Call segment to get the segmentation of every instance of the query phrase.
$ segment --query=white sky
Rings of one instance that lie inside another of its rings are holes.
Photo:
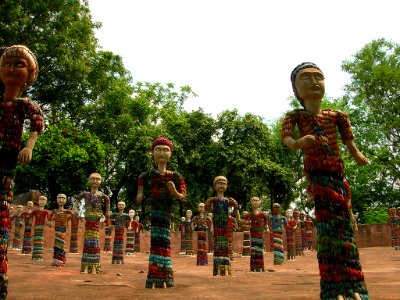
[[[366,44],[374,39],[383,38],[400,44],[400,2],[396,0],[338,0],[334,1],[308,0],[200,0],[89,0],[93,21],[102,21],[102,28],[95,33],[103,49],[122,56],[125,66],[132,74],[134,81],[172,83],[178,88],[183,85],[189,85],[198,96],[187,101],[185,108],[189,111],[202,107],[205,112],[215,116],[224,110],[237,108],[242,115],[248,112],[261,116],[267,121],[273,121],[290,109],[288,97],[293,95],[290,80],[290,73],[295,66],[304,61],[314,62],[323,70],[326,80],[326,94],[331,97],[337,97],[343,94],[343,86],[349,82],[349,75],[341,71],[342,62],[349,59]]]

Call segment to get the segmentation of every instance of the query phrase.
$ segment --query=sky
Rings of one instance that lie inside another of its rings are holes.
[[[172,83],[178,88],[188,84],[198,96],[187,100],[184,107],[188,112],[200,108],[215,117],[224,110],[237,109],[241,115],[251,113],[262,117],[267,122],[273,122],[290,110],[289,97],[293,95],[290,79],[290,74],[294,67],[305,60],[316,63],[324,72],[326,96],[338,97],[344,94],[344,85],[350,82],[350,76],[341,70],[342,61],[353,59],[353,55],[374,39],[384,38],[395,43],[400,43],[400,20],[398,16],[400,2],[396,0],[338,0],[334,1],[306,0],[281,0],[277,1],[259,0],[115,0],[89,0],[92,19],[102,23],[101,29],[95,31],[101,48],[122,56],[125,67],[131,72],[134,82]]]

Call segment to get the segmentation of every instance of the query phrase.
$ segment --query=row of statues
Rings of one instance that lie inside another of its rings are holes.
[[[359,165],[365,165],[368,161],[355,144],[348,116],[340,111],[330,110],[321,110],[321,103],[325,90],[324,76],[320,68],[314,63],[306,62],[295,67],[290,76],[294,94],[303,107],[287,114],[282,123],[281,134],[281,142],[292,149],[301,149],[304,154],[304,173],[309,183],[307,190],[309,200],[315,204],[315,209],[318,249],[318,259],[321,283],[320,299],[369,299],[360,262],[352,225],[352,213],[350,187],[344,176],[344,164],[339,152],[336,130],[350,154]],[[38,65],[34,55],[26,46],[16,45],[5,48],[0,58],[1,97],[0,102],[0,297],[6,299],[8,282],[7,271],[7,248],[9,241],[9,206],[13,197],[13,185],[17,162],[29,163],[32,157],[32,150],[38,137],[43,131],[44,126],[42,110],[26,96],[26,91],[36,80],[38,73]],[[173,150],[173,143],[162,136],[154,140],[151,151],[158,168],[143,173],[139,176],[136,200],[139,204],[144,198],[144,189],[148,189],[151,209],[151,243],[148,274],[145,287],[172,287],[174,283],[170,246],[170,215],[174,200],[184,201],[186,194],[186,184],[179,173],[167,169],[167,163]],[[214,181],[216,196],[208,199],[205,203],[205,210],[213,213],[214,229],[214,275],[225,275],[230,274],[228,227],[228,211],[232,207],[239,223],[240,217],[236,200],[223,196],[228,184],[224,176],[217,176]],[[105,204],[107,217],[110,211],[109,198],[97,189],[101,180],[100,173],[88,179],[93,183],[90,192],[84,192],[77,198],[85,200],[85,236],[81,272],[100,272],[98,238],[99,234],[98,225],[102,217],[101,204]],[[25,119],[30,120],[30,134],[24,148],[20,150],[23,125]],[[245,217],[257,223],[265,223],[265,216],[257,211],[252,211]],[[254,230],[251,240],[258,248],[258,233]],[[253,257],[255,269],[260,269],[259,254]],[[295,138],[295,127],[299,129],[300,139]],[[274,237],[279,245],[279,231]]]
[[[393,246],[395,250],[400,250],[400,207],[396,208],[395,207],[391,207],[388,211],[388,219],[387,223],[390,227],[391,233],[391,242],[392,248]]]

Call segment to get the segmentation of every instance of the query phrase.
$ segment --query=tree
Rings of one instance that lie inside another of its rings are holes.
[[[363,222],[362,210],[366,207],[381,204],[388,206],[400,204],[399,180],[400,176],[400,154],[399,150],[400,134],[400,46],[392,42],[381,39],[370,42],[354,55],[353,59],[343,62],[342,69],[351,75],[351,83],[346,86],[346,96],[341,100],[350,115],[357,142],[370,159],[370,164],[361,173],[356,169],[351,170],[351,163],[347,173],[352,180],[353,201],[360,210],[360,217]]]
[[[42,136],[37,141],[32,161],[29,165],[18,165],[15,186],[15,194],[22,193],[27,191],[27,187],[38,190],[48,196],[49,200],[49,205],[56,207],[56,196],[60,193],[64,193],[68,196],[74,196],[80,192],[87,189],[87,179],[91,172],[97,172],[104,174],[103,164],[105,153],[102,144],[98,138],[90,132],[80,130],[72,125],[70,121],[64,121],[57,125],[50,125]]]

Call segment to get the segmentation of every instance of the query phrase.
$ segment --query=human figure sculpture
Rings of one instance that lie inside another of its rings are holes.
[[[57,267],[61,267],[65,266],[66,262],[65,244],[66,234],[68,223],[70,219],[73,212],[69,210],[65,210],[64,207],[68,197],[64,194],[58,194],[57,199],[58,209],[53,212],[51,219],[54,223],[55,233],[54,247],[53,260],[52,265]]]
[[[287,210],[286,212],[287,224],[285,228],[287,241],[287,261],[295,259],[295,230],[297,229],[297,225],[296,221],[294,221],[290,210]]]
[[[304,255],[303,248],[303,241],[302,232],[301,221],[299,217],[300,216],[300,212],[298,210],[294,210],[293,213],[293,219],[296,223],[297,225],[294,232],[295,234],[295,255],[298,256],[302,256]]]
[[[214,236],[213,219],[213,215],[210,211],[207,215],[208,216],[207,220],[208,224],[208,253],[213,253],[214,245]]]
[[[184,224],[185,248],[186,255],[192,256],[193,255],[194,255],[193,241],[193,237],[194,225],[192,219],[192,212],[191,210],[187,210],[186,212],[186,216]]]
[[[100,220],[105,217],[102,211],[102,204],[105,204],[105,215],[108,215],[110,211],[110,204],[109,197],[105,194],[99,191],[99,187],[101,183],[102,178],[99,173],[92,173],[89,177],[90,192],[86,191],[82,192],[75,200],[75,207],[83,199],[85,203],[85,227],[83,251],[80,272],[82,273],[97,274],[101,273],[100,253],[99,232]]]
[[[32,212],[33,224],[34,228],[33,241],[32,260],[39,261],[43,261],[44,239],[44,230],[45,226],[51,227],[50,219],[51,217],[50,213],[46,209],[45,211],[45,206],[47,202],[47,197],[41,195],[38,199],[38,208]]]
[[[273,205],[272,214],[268,217],[268,221],[269,227],[273,234],[273,239],[274,261],[274,265],[282,265],[284,262],[284,247],[282,238],[283,230],[287,225],[287,220],[285,216],[280,215],[281,207],[279,203],[274,203]]]
[[[137,216],[136,214],[135,219],[136,224],[135,235],[134,252],[140,252],[141,250],[141,240],[140,235],[143,229],[143,225],[144,224],[140,223],[140,218],[138,214]]]
[[[124,246],[125,224],[130,219],[128,215],[124,212],[126,205],[124,201],[119,201],[117,205],[118,211],[117,213],[111,213],[109,218],[113,221],[114,227],[114,231],[115,233],[114,238],[113,249],[112,264],[124,264],[124,251],[123,253]]]
[[[268,223],[268,218],[266,214],[260,210],[261,200],[257,197],[252,197],[250,201],[251,207],[251,211],[245,214],[244,215],[244,220],[250,221],[251,227],[250,226],[251,242],[251,247],[250,268],[251,272],[265,272],[264,265],[264,247],[263,234],[265,230],[269,232]]]
[[[32,253],[32,223],[32,215],[31,215],[33,207],[33,201],[28,201],[24,212],[22,212],[21,217],[22,221],[24,224],[24,233],[21,254],[26,255],[28,255]]]
[[[70,244],[69,253],[73,254],[77,254],[78,252],[78,243],[79,229],[80,229],[83,222],[82,218],[79,215],[77,210],[73,209],[71,214],[70,217],[70,226],[71,230],[70,239]]]
[[[135,216],[135,210],[131,209],[130,209],[128,213],[129,219],[125,224],[126,232],[126,240],[125,255],[129,256],[133,256],[135,251],[134,249],[135,239],[135,232],[137,228],[138,225],[134,218]]]
[[[397,248],[398,244],[398,239],[399,239],[398,235],[399,233],[400,219],[397,215],[396,209],[395,207],[391,207],[388,211],[388,219],[387,223],[390,227],[391,231],[391,242],[392,248],[393,246],[395,250],[400,250]]]
[[[111,247],[112,239],[112,231],[114,228],[113,223],[112,225],[112,220],[108,218],[106,218],[104,222],[105,230],[105,236],[104,241],[103,252],[108,253],[112,253],[112,245]]]
[[[170,159],[173,149],[173,145],[171,141],[164,137],[158,137],[153,141],[151,149],[152,155],[157,165],[157,169],[153,169],[141,174],[138,179],[138,193],[135,200],[139,203],[142,202],[145,185],[150,191],[149,199],[151,204],[151,243],[148,273],[146,283],[146,288],[162,288],[173,287],[174,283],[170,243],[170,225],[171,211],[174,198],[180,201],[184,200],[186,196],[186,187],[183,177],[179,174],[173,171],[167,170],[167,164]]]
[[[214,243],[213,266],[213,276],[220,276],[231,275],[231,262],[228,250],[228,228],[229,208],[233,206],[237,217],[240,221],[240,217],[238,209],[238,204],[235,199],[229,197],[225,197],[224,194],[227,188],[228,181],[226,177],[222,176],[216,176],[213,182],[213,186],[218,196],[212,197],[207,200],[205,204],[205,209],[209,211],[212,207],[213,213]]]
[[[233,239],[234,233],[237,229],[238,228],[238,224],[235,218],[230,215],[228,217],[228,228],[227,232],[228,242],[228,251],[229,257],[231,261],[234,261],[234,252]]]
[[[0,76],[2,85],[0,87],[0,187],[0,298],[3,299],[7,297],[8,278],[7,273],[7,251],[9,240],[9,205],[13,198],[13,189],[17,162],[24,164],[30,163],[32,156],[32,152],[38,136],[43,132],[44,125],[42,112],[39,106],[33,102],[26,96],[26,92],[37,79],[38,71],[38,66],[36,58],[32,52],[25,46],[21,45],[16,45],[5,48],[0,58]],[[29,118],[30,124],[30,133],[26,143],[22,149],[21,144],[24,120]]]
[[[314,224],[312,220],[311,221],[311,216],[308,214],[306,214],[305,226],[307,235],[306,249],[309,251],[312,251],[313,249],[313,232]]]
[[[305,214],[302,210],[299,217],[301,226],[301,232],[302,242],[303,252],[307,250],[307,232],[305,226]]]
[[[180,254],[184,254],[186,253],[185,246],[186,241],[185,240],[185,223],[186,219],[185,217],[181,217],[181,224],[179,224],[178,230],[180,231],[181,241],[181,249]]]
[[[15,250],[21,250],[22,248],[22,233],[23,223],[21,215],[23,211],[23,206],[21,205],[17,205],[16,208],[15,212],[11,217],[11,222],[13,223],[14,227],[14,235],[12,249]]]
[[[368,299],[368,295],[354,237],[354,232],[351,225],[351,199],[349,183],[344,179],[344,164],[339,152],[336,131],[339,131],[342,141],[355,161],[360,165],[367,165],[367,160],[356,146],[348,116],[340,111],[328,110],[321,110],[321,101],[324,95],[325,88],[324,75],[318,66],[313,63],[305,62],[295,67],[291,74],[291,80],[294,93],[304,109],[295,110],[287,114],[282,124],[281,133],[281,141],[292,149],[302,149],[304,154],[304,172],[309,184],[307,191],[309,200],[315,202],[315,210],[318,246],[318,258],[321,282],[320,299],[343,299],[348,297]],[[299,140],[294,140],[294,131],[297,124],[300,135]]]
[[[198,206],[198,215],[196,215],[193,219],[194,228],[197,234],[197,265],[199,266],[208,265],[207,246],[207,232],[208,226],[207,217],[205,213],[205,204],[203,203],[199,203]]]
[[[251,255],[251,236],[250,232],[251,226],[251,221],[249,218],[245,218],[249,213],[248,211],[244,211],[243,214],[242,220],[241,227],[243,234],[243,240],[242,257],[250,257]]]

